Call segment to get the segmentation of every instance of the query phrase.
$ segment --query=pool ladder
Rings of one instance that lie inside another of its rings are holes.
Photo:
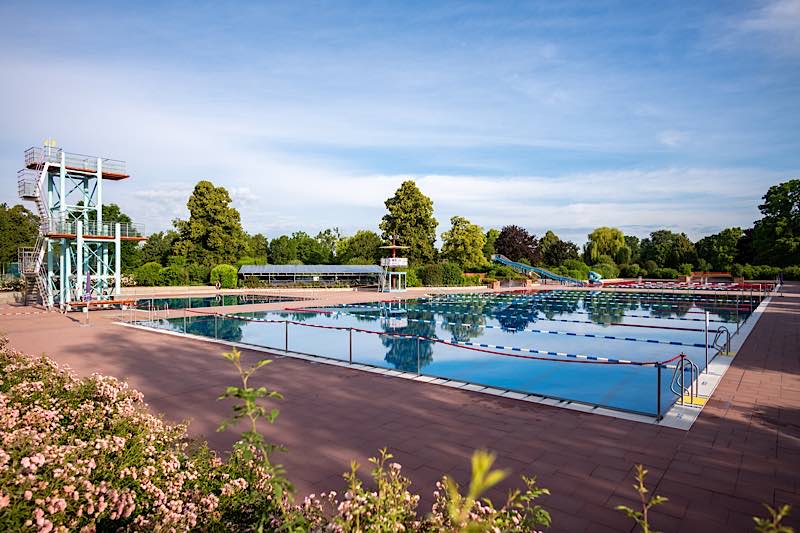
[[[680,358],[675,368],[670,385],[670,389],[675,395],[679,397],[681,405],[685,405],[687,394],[689,399],[689,405],[696,405],[696,398],[699,404],[699,367],[694,363],[684,354],[680,354]],[[687,385],[686,381],[686,373],[689,372],[689,380]]]

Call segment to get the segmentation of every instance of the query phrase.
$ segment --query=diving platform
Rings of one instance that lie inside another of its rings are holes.
[[[63,167],[67,171],[91,174],[95,174],[99,171],[103,179],[112,180],[120,180],[129,178],[126,162],[122,161],[66,152],[59,148],[52,148],[46,147],[32,147],[26,150],[24,155],[26,168],[32,170],[41,170],[44,164],[55,167]]]

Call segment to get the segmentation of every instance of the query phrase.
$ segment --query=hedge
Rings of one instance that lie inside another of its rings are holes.
[[[221,288],[231,289],[232,288],[236,288],[238,280],[238,271],[234,266],[226,264],[221,264],[214,267],[211,271],[210,276],[210,280],[212,284],[220,283]]]

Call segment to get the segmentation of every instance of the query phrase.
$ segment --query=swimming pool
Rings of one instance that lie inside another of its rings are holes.
[[[723,346],[725,334],[715,341],[716,332],[726,328],[732,335],[760,302],[760,297],[699,296],[647,293],[618,293],[557,290],[532,294],[453,295],[397,302],[345,305],[313,309],[302,312],[251,312],[220,316],[198,315],[147,322],[141,324],[231,341],[302,353],[473,384],[585,403],[654,416],[664,412],[678,398],[669,390],[674,367],[662,364],[683,353],[703,370],[706,356],[706,311],[709,319],[708,357],[712,359]]]
[[[201,296],[161,297],[140,298],[136,300],[136,307],[142,309],[166,309],[201,308],[207,307],[226,306],[301,301],[307,298],[291,296],[248,294],[219,294],[221,295]]]

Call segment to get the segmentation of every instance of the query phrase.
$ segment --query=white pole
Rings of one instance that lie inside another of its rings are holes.
[[[120,223],[115,223],[115,237],[114,241],[115,251],[115,283],[114,294],[119,297],[121,293],[121,234]]]
[[[704,373],[708,373],[708,366],[709,362],[708,355],[708,351],[709,329],[709,312],[705,310],[705,366]]]
[[[80,300],[82,295],[81,288],[83,281],[83,259],[84,261],[83,252],[84,243],[83,236],[83,223],[81,220],[77,220],[76,225],[76,277],[74,287],[76,294],[75,296]]]

